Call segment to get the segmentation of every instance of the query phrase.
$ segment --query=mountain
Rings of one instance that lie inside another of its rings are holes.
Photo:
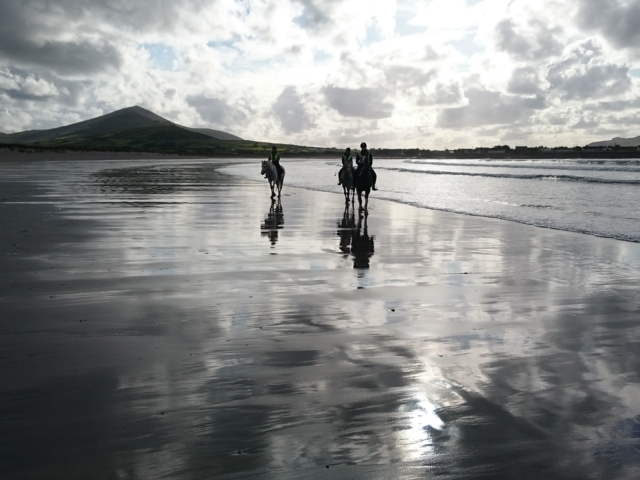
[[[616,137],[611,140],[602,141],[594,142],[587,145],[593,147],[602,147],[619,145],[623,147],[631,147],[640,146],[640,136],[630,138],[626,138]]]
[[[118,151],[168,153],[186,155],[217,156],[246,156],[266,158],[273,144],[262,142],[248,141],[226,132],[205,128],[193,128],[181,126],[138,106],[134,106],[116,111],[93,119],[47,130],[33,130],[9,134],[0,134],[0,147],[53,150]],[[280,144],[276,144],[280,152],[285,154],[312,155],[337,154],[331,149]]]
[[[197,133],[203,134],[215,139],[222,140],[230,140],[239,141],[244,139],[226,132],[205,128],[196,128],[182,127],[188,130]]]
[[[196,140],[202,140],[201,135],[218,140],[242,140],[241,138],[225,132],[207,129],[193,129],[176,124],[150,111],[138,106],[134,106],[112,112],[96,118],[61,127],[45,130],[32,130],[10,134],[0,136],[0,142],[31,145],[50,144],[70,146],[77,144],[96,143],[104,143],[96,140],[116,140],[120,137],[132,139],[132,132],[137,131],[143,137],[147,137],[154,129],[169,137],[160,140],[169,140],[174,137],[181,140],[192,138]]]

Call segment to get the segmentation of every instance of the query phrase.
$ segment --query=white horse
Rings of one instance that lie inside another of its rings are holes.
[[[278,191],[278,197],[280,197],[284,179],[285,175],[284,167],[282,167],[282,176],[279,175],[276,166],[272,162],[265,160],[262,161],[261,175],[265,175],[269,182],[270,187],[272,193],[271,198],[275,198],[275,187]]]

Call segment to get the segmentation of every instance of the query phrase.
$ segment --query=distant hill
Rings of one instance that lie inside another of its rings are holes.
[[[616,137],[611,140],[594,142],[587,145],[593,147],[602,147],[619,145],[622,147],[634,147],[640,145],[640,136],[630,138],[626,138]]]
[[[179,134],[175,129],[182,129],[196,134],[203,135],[220,140],[243,140],[239,137],[222,131],[207,129],[194,129],[176,124],[150,111],[138,106],[126,108],[92,119],[61,127],[45,130],[32,130],[10,134],[0,136],[2,143],[36,144],[47,143],[63,144],[67,145],[99,138],[124,132],[130,132],[137,129],[148,129],[152,127],[174,127],[163,129],[164,133],[170,132],[184,139],[184,135]]]
[[[61,127],[45,130],[32,130],[9,134],[0,134],[0,146],[4,145],[9,148],[21,148],[47,150],[78,150],[156,152],[195,155],[230,156],[234,155],[257,156],[267,156],[272,144],[264,142],[248,141],[226,132],[205,128],[194,128],[181,126],[138,106],[123,109],[92,119]],[[277,144],[280,152],[286,154],[317,155],[333,149]]]
[[[171,122],[141,107],[135,106],[116,111],[96,118],[61,127],[45,130],[30,130],[6,135],[2,137],[2,141],[28,144],[52,141],[59,143],[69,143],[76,139],[83,139],[139,128],[162,125],[171,125]]]

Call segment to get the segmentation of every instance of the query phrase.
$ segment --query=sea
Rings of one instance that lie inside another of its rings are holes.
[[[477,216],[496,218],[541,227],[576,232],[640,243],[640,159],[570,159],[514,160],[456,159],[446,160],[422,159],[391,160],[374,159],[374,167],[378,175],[378,191],[372,193],[370,199],[370,212],[375,211],[375,199],[383,199],[424,208]],[[313,190],[341,193],[343,189],[337,185],[337,173],[340,167],[340,161],[294,159],[283,159],[282,163],[286,170],[285,186],[293,186]],[[224,167],[220,172],[250,179],[265,181],[260,174],[260,165],[258,161],[254,164],[241,164]]]

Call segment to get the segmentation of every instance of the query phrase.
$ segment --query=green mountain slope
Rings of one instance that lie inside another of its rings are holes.
[[[65,126],[46,130],[31,130],[2,136],[2,142],[25,143],[38,143],[50,141],[72,140],[76,138],[87,138],[144,127],[163,125],[171,125],[169,121],[153,113],[138,106],[134,106],[116,111],[96,118]]]
[[[231,140],[242,141],[242,138],[232,134],[225,132],[217,130],[205,128],[198,128],[182,127],[192,132],[203,134],[215,139],[220,140]]]
[[[143,108],[136,106],[116,111],[90,120],[48,130],[34,130],[4,135],[0,135],[0,146],[49,150],[53,149],[154,152],[212,156],[231,155],[267,156],[272,144],[244,140],[237,136],[221,131],[203,128],[189,128],[171,122]],[[302,154],[324,154],[328,149],[277,144],[281,153]]]
[[[207,136],[219,140],[243,140],[239,137],[222,131],[207,129],[195,129],[178,125],[139,106],[135,106],[126,108],[92,119],[61,127],[45,130],[32,130],[0,136],[2,143],[31,144],[42,144],[46,143],[65,144],[73,144],[90,139],[95,139],[117,133],[128,132],[140,129],[148,129],[153,127],[170,126],[193,133]],[[164,129],[164,133],[172,132],[172,136],[185,139],[190,137],[179,134],[178,130]]]

